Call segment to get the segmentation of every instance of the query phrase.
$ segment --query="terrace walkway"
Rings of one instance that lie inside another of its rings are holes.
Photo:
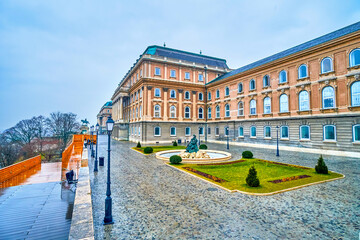
[[[89,160],[92,195],[95,239],[255,239],[357,239],[360,228],[359,200],[360,196],[360,182],[357,178],[360,174],[360,159],[323,156],[330,170],[345,174],[347,178],[318,185],[311,186],[292,191],[270,196],[253,196],[236,193],[229,193],[210,184],[166,166],[162,161],[155,159],[154,155],[145,156],[129,148],[136,144],[127,142],[120,142],[112,140],[111,183],[114,224],[103,226],[105,194],[106,190],[106,170],[107,166],[105,157],[105,167],[100,167],[97,174],[92,173],[93,161]],[[230,146],[230,152],[236,157],[240,157],[241,152],[245,150],[252,150],[255,157],[312,167],[316,164],[318,155],[306,153],[287,152],[281,151],[281,156],[276,159],[274,150],[254,148],[243,148]],[[100,136],[99,141],[99,156],[107,156],[107,147],[106,136]],[[225,150],[226,145],[214,144],[208,144],[210,149]]]

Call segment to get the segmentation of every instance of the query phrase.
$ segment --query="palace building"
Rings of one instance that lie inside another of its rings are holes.
[[[109,101],[102,106],[98,114],[97,115],[97,122],[99,125],[99,134],[104,134],[102,133],[106,132],[106,122],[108,119],[112,114],[112,103],[113,102]]]
[[[360,151],[360,22],[354,24],[237,69],[233,70],[228,68],[226,60],[159,46],[149,46],[131,68],[119,84],[112,97],[114,126],[114,138],[146,143],[164,143],[176,140],[187,141],[194,133],[202,140],[224,142],[228,139],[233,142],[276,144],[278,133],[280,145],[338,150]]]

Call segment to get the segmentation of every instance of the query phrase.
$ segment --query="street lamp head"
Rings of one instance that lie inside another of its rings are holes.
[[[90,128],[91,131],[94,131],[94,127],[93,124]]]
[[[112,130],[113,130],[114,122],[111,117],[110,115],[106,123],[106,127],[109,134],[111,134]]]
[[[99,123],[97,123],[96,126],[96,131],[100,130],[99,129]]]

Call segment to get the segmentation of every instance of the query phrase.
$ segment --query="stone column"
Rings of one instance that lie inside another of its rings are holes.
[[[147,86],[147,92],[148,90],[147,97],[147,116],[148,120],[151,120],[152,116],[151,103],[151,92],[152,86]]]
[[[123,97],[120,97],[118,106],[119,112],[119,118],[122,122],[123,120]]]
[[[178,105],[179,109],[179,114],[178,114],[179,116],[178,117],[179,121],[182,121],[183,119],[182,115],[183,111],[183,89],[178,89],[179,95],[179,102],[178,100],[179,106]]]
[[[164,112],[163,120],[166,121],[168,120],[167,109],[168,111],[167,107],[168,108],[167,104],[168,98],[168,88],[163,88],[164,94],[164,99],[163,104],[164,102],[163,106],[164,110],[163,112]]]
[[[196,101],[197,103],[197,91],[192,91],[193,97],[192,95],[193,102],[192,106],[193,110],[192,117],[193,121],[196,121],[197,119],[197,110],[196,105],[197,107]]]

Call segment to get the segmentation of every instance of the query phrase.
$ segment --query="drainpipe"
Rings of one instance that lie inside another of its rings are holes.
[[[207,112],[208,109],[207,102],[208,95],[207,90],[207,85],[206,87],[207,81],[207,68],[205,65],[204,69],[205,75],[205,97],[204,95],[205,103],[205,107],[204,111],[205,117],[205,142],[207,145],[207,131],[208,133],[207,120],[208,120],[207,117],[208,113]]]

